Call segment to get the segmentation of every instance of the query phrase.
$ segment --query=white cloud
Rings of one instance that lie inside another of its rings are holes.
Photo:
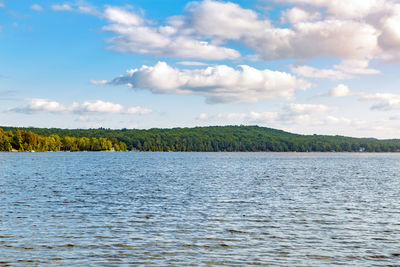
[[[242,8],[237,3],[208,0],[188,3],[183,13],[161,20],[151,21],[134,11],[129,6],[119,7],[107,5],[102,13],[84,1],[80,1],[51,6],[54,11],[67,10],[96,15],[106,19],[109,23],[102,28],[103,31],[110,32],[115,36],[107,39],[110,44],[108,48],[116,51],[168,57],[214,60],[259,58],[260,56],[265,60],[296,59],[308,59],[322,57],[363,60],[378,58],[386,60],[400,60],[400,21],[400,5],[394,1],[386,0],[285,0],[281,2],[293,5],[281,13],[281,22],[290,24],[289,26],[277,27],[268,19],[251,9]],[[251,50],[248,55],[241,55],[238,51],[231,47],[232,41],[246,46]]]
[[[83,122],[87,122],[91,120],[89,116],[79,116],[76,120],[76,121]]]
[[[111,44],[110,48],[118,51],[125,52],[183,58],[194,58],[214,60],[231,59],[235,59],[240,57],[240,53],[234,49],[221,47],[204,40],[199,39],[182,29],[179,29],[180,20],[178,18],[169,20],[170,25],[155,25],[146,23],[145,19],[133,12],[128,10],[109,6],[104,13],[104,17],[113,24],[102,27],[103,31],[113,32],[117,36],[107,39]]]
[[[14,112],[25,113],[29,113],[27,114],[38,112],[39,112],[62,113],[67,111],[68,109],[67,107],[55,101],[50,101],[46,99],[31,99],[28,104],[27,106],[10,109],[10,111]]]
[[[294,118],[301,117],[307,115],[319,114],[327,112],[329,109],[329,107],[325,105],[319,104],[296,104],[292,103],[285,106],[284,105],[283,111],[280,115],[281,119],[286,119],[293,120]]]
[[[261,124],[269,123],[273,123],[278,117],[278,113],[274,112],[258,112],[250,111],[252,112],[244,113],[235,113],[221,114],[221,113],[215,116],[210,116],[204,113],[199,115],[202,116],[202,114],[203,114],[204,118],[203,120],[211,119],[215,118],[224,120],[233,121],[237,123],[238,121],[242,122],[253,123],[263,123]]]
[[[292,24],[301,22],[317,20],[321,18],[323,18],[322,17],[321,13],[317,12],[310,12],[306,10],[296,7],[295,7],[288,10],[282,12],[280,20],[281,20],[281,23],[292,23]]]
[[[52,5],[51,7],[53,11],[75,11],[81,13],[92,15],[99,15],[101,14],[97,9],[96,7],[82,0],[78,0],[73,3],[68,3]]]
[[[399,62],[400,58],[400,26],[400,4],[395,0],[314,0],[283,0],[278,2],[280,3],[285,2],[291,4],[300,5],[304,8],[323,8],[326,13],[325,20],[353,21],[352,22],[356,21],[366,26],[373,27],[375,31],[371,37],[376,36],[376,49],[370,51],[374,52],[363,56],[366,57],[373,56],[389,61]],[[351,42],[355,43],[358,41],[354,39]],[[362,45],[364,41],[357,42]],[[344,47],[348,46],[347,42],[344,46]],[[372,49],[372,41],[370,44]]]
[[[229,39],[237,40],[251,32],[257,31],[261,31],[265,28],[270,26],[269,21],[265,20],[264,21],[259,19],[257,13],[252,10],[242,8],[237,4],[229,2],[223,2],[207,0],[200,2],[195,2],[188,5],[186,9],[186,14],[185,27],[196,29],[196,32],[209,37],[215,37],[218,39]]]
[[[180,58],[194,58],[212,60],[235,59],[240,57],[240,53],[233,49],[217,46],[205,41],[196,40],[186,36],[174,35],[170,35],[165,28],[159,27],[149,27],[145,26],[131,27],[127,28],[123,25],[115,24],[103,27],[103,31],[108,31],[117,34],[117,36],[108,39],[108,42],[112,44],[109,48],[121,52],[128,52]]]
[[[207,120],[209,118],[208,114],[204,113],[201,113],[198,117],[197,119],[200,120]]]
[[[328,20],[323,21],[311,22],[303,22],[294,25],[292,29],[279,29],[277,28],[267,31],[262,35],[255,38],[248,38],[245,41],[249,46],[263,55],[264,59],[301,58],[327,57],[350,58],[361,58],[373,54],[377,48],[377,37],[376,30],[372,27],[368,25],[354,21]],[[311,50],[309,44],[313,44]]]
[[[298,4],[313,6],[319,8],[325,8],[326,12],[330,15],[341,18],[346,19],[360,19],[364,17],[370,13],[375,11],[391,1],[381,0],[325,0],[275,0],[275,2],[283,3]]]
[[[134,11],[128,6],[123,7],[107,6],[102,14],[94,7],[83,1],[54,5],[51,9],[74,11],[96,15],[110,22],[101,29],[115,35],[107,40],[110,44],[109,48],[117,51],[168,57],[214,60],[249,58],[248,56],[261,57],[265,60],[296,59],[308,59],[322,57],[363,60],[379,58],[388,61],[400,61],[400,4],[393,0],[283,0],[277,2],[291,4],[290,8],[282,12],[281,21],[291,23],[278,28],[270,20],[259,14],[255,10],[243,8],[236,3],[208,0],[188,3],[183,13],[162,20],[150,21]],[[242,55],[231,46],[232,42],[246,45],[251,50],[248,55]],[[371,74],[377,70],[369,70],[361,66],[361,72],[352,74]],[[350,67],[343,72],[349,74]]]
[[[55,4],[57,5],[53,5],[51,6],[52,10],[57,11],[71,11],[74,9],[70,6],[72,5],[66,4],[59,4],[61,5]]]
[[[41,6],[38,4],[32,4],[30,8],[36,11],[42,11],[43,10],[42,6]]]
[[[202,120],[208,120],[208,121],[216,119],[226,121],[231,121],[234,123],[249,123],[282,125],[289,125],[305,123],[310,124],[322,124],[321,116],[324,117],[330,108],[324,105],[306,104],[298,104],[292,103],[286,105],[278,112],[267,111],[265,112],[259,112],[253,111],[242,113],[236,113],[218,114],[215,116],[211,116],[205,113],[200,114],[199,118]]]
[[[353,122],[353,121],[347,118],[342,117],[328,116],[326,117],[326,121],[330,123],[331,124],[347,125],[351,125]]]
[[[293,23],[292,28],[278,28],[273,26],[269,20],[260,19],[253,10],[241,8],[239,5],[228,2],[218,2],[208,0],[188,6],[186,13],[180,17],[178,31],[183,29],[211,39],[217,43],[222,43],[232,40],[238,40],[262,55],[265,60],[292,58],[337,57],[342,58],[363,58],[376,53],[378,31],[370,25],[356,20],[329,18],[316,21],[311,21],[320,18],[319,13],[311,12],[295,7],[283,14],[284,19],[290,19]],[[314,44],[311,50],[309,43]]]
[[[143,18],[142,18],[138,15],[132,12],[130,12],[122,8],[118,7],[108,6],[105,10],[103,16],[110,21],[114,23],[120,24],[128,26],[135,26],[142,25],[144,22]]]
[[[237,124],[257,124],[269,127],[281,129],[292,132],[300,132],[308,134],[315,133],[316,128],[318,134],[324,133],[331,134],[339,134],[338,129],[340,129],[340,133],[357,133],[358,135],[365,136],[366,132],[370,133],[373,128],[381,127],[384,125],[380,122],[370,122],[333,115],[332,112],[336,109],[324,105],[312,104],[304,104],[292,103],[284,106],[278,111],[255,112],[257,111],[230,113],[221,113],[214,115],[203,113],[203,123],[224,124],[222,125]]]
[[[146,89],[158,94],[191,94],[204,96],[209,103],[228,102],[256,102],[261,99],[275,98],[277,97],[292,98],[296,89],[306,89],[312,85],[288,73],[268,70],[259,70],[246,65],[241,65],[239,69],[235,69],[224,65],[219,65],[202,69],[189,69],[181,70],[170,66],[164,62],[159,62],[153,66],[143,66],[139,69],[134,69],[128,70],[126,74],[116,78],[108,83],[114,85],[127,85],[136,89]]]
[[[124,109],[122,105],[118,104],[115,104],[111,102],[107,102],[99,100],[98,100],[94,102],[85,101],[82,105],[77,104],[73,104],[72,109],[74,112],[81,113],[121,113]]]
[[[348,86],[343,84],[339,84],[339,85],[333,88],[329,91],[329,95],[335,97],[341,97],[348,96],[352,93],[351,92]]]
[[[400,5],[396,7],[397,14],[388,18],[383,20],[381,34],[378,39],[379,44],[383,51],[383,58],[390,61],[400,61]]]
[[[364,59],[346,59],[348,60],[344,60],[339,64],[334,66],[334,68],[347,74],[379,74],[380,72],[379,70],[373,69],[368,68],[369,64],[369,61]]]
[[[109,102],[98,100],[93,102],[89,101],[86,101],[81,104],[75,102],[68,106],[63,105],[58,102],[45,99],[30,99],[28,104],[26,106],[9,109],[10,112],[13,112],[29,114],[41,112],[53,113],[57,113],[61,114],[63,113],[86,114],[136,114],[143,115],[151,113],[153,111],[150,109],[139,107],[140,106],[125,109],[122,105]]]
[[[302,66],[295,66],[291,67],[291,71],[295,74],[301,76],[309,78],[319,78],[336,80],[347,79],[353,77],[349,75],[338,70],[330,69],[320,69],[309,66],[304,65]]]
[[[129,114],[137,114],[144,115],[152,113],[152,110],[151,109],[143,108],[139,106],[135,107],[133,107],[128,109],[127,112]]]
[[[191,6],[180,21],[181,29],[189,30],[199,35],[210,38],[218,43],[222,43],[232,40],[238,40],[262,55],[265,60],[293,58],[333,57],[346,58],[362,58],[374,54],[377,50],[377,37],[378,33],[374,27],[365,23],[354,20],[348,20],[331,18],[315,21],[306,21],[319,18],[319,13],[311,13],[298,8],[284,14],[286,19],[291,19],[294,24],[292,28],[276,28],[267,20],[260,19],[254,11],[242,8],[236,4],[207,0]],[[311,50],[309,43],[314,44]]]
[[[76,10],[81,13],[93,15],[99,15],[101,14],[97,9],[96,7],[86,2],[81,0],[76,2]]]
[[[368,60],[358,59],[348,59],[343,61],[339,64],[333,66],[333,69],[320,69],[305,65],[301,66],[295,66],[291,67],[292,72],[300,76],[311,78],[320,78],[336,80],[349,79],[354,78],[354,75],[380,74],[380,70],[372,69],[368,68],[369,62]]]
[[[371,107],[371,109],[376,110],[380,110],[387,111],[391,110],[400,109],[400,95],[396,94],[384,93],[361,93],[359,99],[362,101],[372,101],[376,103]]]
[[[0,8],[5,8],[5,4],[0,2]]]
[[[387,111],[396,110],[400,109],[400,94],[384,93],[380,93],[358,92],[352,92],[347,85],[341,84],[333,88],[326,94],[319,95],[321,96],[326,96],[326,95],[334,97],[354,96],[358,97],[358,101],[371,102],[375,103],[371,106],[371,110],[376,110]]]
[[[177,64],[187,66],[207,66],[208,64],[202,62],[190,61],[179,61],[181,62],[177,62]]]
[[[260,123],[270,122],[275,120],[278,118],[278,114],[275,112],[253,112],[255,111],[248,113],[248,117],[251,122]]]
[[[91,81],[90,79],[90,83],[94,85],[103,85],[108,83],[108,81],[106,80],[96,80],[92,79]]]

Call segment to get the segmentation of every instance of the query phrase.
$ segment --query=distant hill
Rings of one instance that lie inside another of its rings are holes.
[[[151,151],[266,151],[283,152],[287,151],[306,152],[328,152],[332,151],[341,152],[400,152],[400,140],[395,139],[389,140],[380,140],[372,138],[356,138],[340,136],[310,135],[305,135],[295,134],[275,129],[256,126],[211,126],[205,127],[162,129],[155,128],[146,130],[128,129],[113,130],[101,128],[97,129],[68,129],[46,128],[19,128],[27,131],[31,131],[39,135],[47,136],[54,134],[79,138],[84,137],[106,138],[112,142],[124,142],[127,146],[128,150]],[[12,127],[0,127],[5,131],[14,131],[18,128]]]

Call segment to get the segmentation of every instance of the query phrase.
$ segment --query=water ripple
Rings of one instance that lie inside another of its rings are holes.
[[[316,266],[337,265],[375,265],[400,266],[400,226],[399,221],[400,189],[400,154],[258,153],[0,153],[0,266],[51,265],[147,265],[152,266],[229,265],[233,266],[252,265]]]

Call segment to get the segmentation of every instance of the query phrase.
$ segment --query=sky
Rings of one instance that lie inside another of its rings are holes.
[[[400,0],[289,0],[205,1],[125,0],[104,1],[0,0],[0,125],[24,127],[91,128],[164,128],[221,125],[258,125],[303,134],[347,135],[357,137],[400,138]]]

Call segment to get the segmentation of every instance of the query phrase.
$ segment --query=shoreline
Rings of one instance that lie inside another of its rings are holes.
[[[328,154],[400,154],[400,151],[387,152],[367,151],[360,152],[354,151],[310,151],[306,152],[292,151],[0,151],[0,153],[97,153],[122,153],[126,152],[131,153],[274,153],[279,154],[277,153],[294,154],[311,154],[315,153]]]

